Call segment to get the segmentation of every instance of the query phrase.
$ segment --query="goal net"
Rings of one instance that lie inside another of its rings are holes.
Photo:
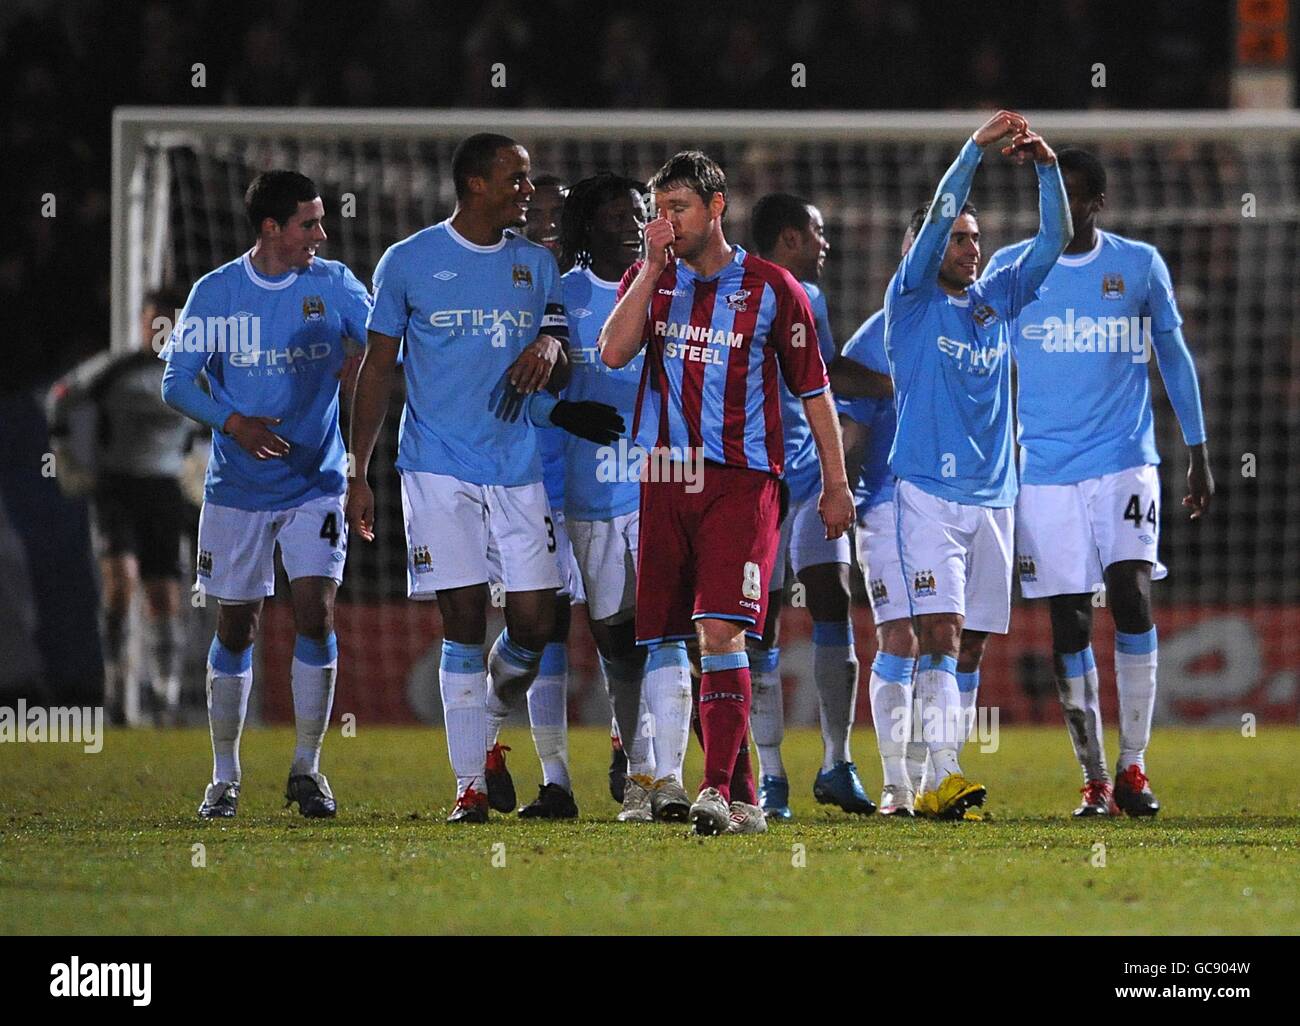
[[[366,283],[386,246],[449,215],[455,202],[449,161],[457,141],[476,130],[502,131],[528,146],[534,170],[572,182],[605,168],[645,178],[678,148],[702,148],[722,164],[729,181],[728,238],[748,243],[748,211],[759,196],[776,189],[804,195],[822,209],[832,247],[824,278],[835,335],[840,343],[881,304],[909,212],[928,197],[977,118],[972,114],[740,114],[728,112],[251,111],[121,109],[114,118],[114,344],[125,346],[142,290],[167,281],[184,286],[250,246],[241,197],[253,175],[269,167],[292,167],[316,180],[326,205],[327,256],[344,261]],[[1300,119],[1293,113],[1176,114],[1099,112],[1034,116],[1034,125],[1056,146],[1083,145],[1099,153],[1110,175],[1103,227],[1156,245],[1168,261],[1202,386],[1218,494],[1209,517],[1191,524],[1182,509],[1187,461],[1176,419],[1158,378],[1154,384],[1164,501],[1161,553],[1171,575],[1154,589],[1162,635],[1162,716],[1223,719],[1240,708],[1295,719],[1300,648],[1300,467],[1290,453],[1300,415],[1300,293],[1295,283],[1300,222]],[[398,395],[371,467],[380,520],[374,545],[354,541],[340,598],[341,687],[352,681],[353,709],[388,719],[423,711],[436,665],[437,610],[406,601],[404,545],[395,459]],[[1021,605],[985,679],[1014,717],[1055,719],[1043,604]],[[986,254],[1034,233],[1038,219],[1032,173],[995,158],[984,161],[974,186]],[[577,617],[571,639],[574,717],[599,722],[605,712],[589,636]],[[799,654],[807,616],[788,611],[786,674],[794,720],[812,716],[811,660]],[[291,643],[271,610],[261,659],[285,663]],[[870,613],[856,610],[860,651],[871,647]],[[1110,617],[1098,615],[1097,658],[1102,661]]]

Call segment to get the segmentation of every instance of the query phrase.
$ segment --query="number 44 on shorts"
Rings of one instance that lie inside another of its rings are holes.
[[[1154,528],[1157,526],[1156,511],[1156,504],[1152,499],[1144,517],[1141,509],[1140,498],[1137,494],[1132,494],[1126,506],[1123,515],[1123,519],[1131,521],[1136,529],[1141,529],[1144,520]]]

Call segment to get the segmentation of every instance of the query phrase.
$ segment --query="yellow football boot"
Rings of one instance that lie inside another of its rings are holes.
[[[987,789],[982,785],[971,782],[959,773],[952,773],[945,777],[934,794],[937,807],[937,817],[947,819],[963,819],[966,811],[973,806],[983,805]]]

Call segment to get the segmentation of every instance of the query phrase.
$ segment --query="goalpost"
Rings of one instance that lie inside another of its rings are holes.
[[[551,172],[570,182],[604,168],[646,178],[677,149],[697,146],[719,160],[729,181],[728,238],[748,242],[748,211],[758,196],[777,189],[802,194],[821,207],[832,247],[824,279],[838,343],[881,304],[909,212],[926,199],[980,113],[223,109],[126,107],[114,114],[112,205],[112,335],[115,348],[128,347],[142,291],[167,280],[188,288],[198,276],[242,253],[250,243],[241,198],[254,173],[271,166],[293,167],[315,179],[326,203],[327,256],[344,261],[366,282],[387,245],[450,214],[455,199],[448,165],[456,142],[475,131],[498,131],[517,137],[530,151],[534,173]],[[1157,245],[1170,266],[1188,338],[1200,372],[1219,494],[1207,523],[1189,524],[1180,508],[1187,462],[1176,420],[1159,383],[1155,387],[1165,506],[1161,547],[1171,578],[1157,587],[1157,602],[1225,611],[1285,610],[1281,661],[1300,665],[1300,573],[1300,463],[1292,460],[1287,443],[1300,432],[1300,231],[1300,112],[1175,112],[1030,113],[1032,123],[1055,147],[1078,144],[1098,151],[1110,174],[1104,228]],[[403,607],[405,558],[395,477],[391,470],[396,424],[391,416],[373,464],[380,516],[390,513],[375,547],[353,544],[343,598]],[[985,254],[1036,231],[1036,194],[1030,173],[990,154],[978,173],[971,199],[979,209]],[[377,633],[428,630],[414,612],[392,612]],[[1250,676],[1249,655],[1239,656],[1240,675]],[[1277,660],[1260,646],[1257,657],[1270,665]]]

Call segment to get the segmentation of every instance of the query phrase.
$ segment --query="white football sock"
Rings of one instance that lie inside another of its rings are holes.
[[[541,654],[518,645],[509,638],[507,630],[503,630],[492,645],[488,658],[488,692],[486,702],[486,740],[488,749],[497,743],[502,726],[509,712],[524,705],[526,692],[535,678],[540,664]]]
[[[957,756],[961,734],[961,702],[956,680],[956,661],[954,657],[924,655],[918,660],[915,680],[923,717],[924,734],[933,762],[934,779],[928,783],[932,790],[949,774],[961,772]]]
[[[296,743],[291,775],[309,775],[319,772],[319,758],[331,711],[337,670],[337,641],[332,631],[323,643],[300,636],[296,639],[291,675],[296,734]]]
[[[859,666],[854,647],[851,621],[813,623],[814,661],[814,675],[819,695],[819,709],[824,748],[823,771],[829,770],[838,762],[851,762],[849,740],[854,716],[859,678]]]
[[[231,652],[214,637],[209,653],[206,687],[211,738],[214,756],[213,782],[240,782],[239,744],[252,686],[252,645],[241,652]]]
[[[913,659],[878,651],[873,662],[870,680],[870,700],[874,727],[882,763],[883,783],[887,786],[914,789],[907,764],[908,739],[911,735],[912,689]]]
[[[527,704],[533,741],[542,767],[544,784],[554,784],[572,793],[572,786],[568,769],[567,726],[567,690],[568,672],[567,649],[565,643],[553,642],[546,645],[536,677],[527,692]]]
[[[1099,699],[1098,679],[1093,650],[1089,646],[1076,653],[1057,653],[1058,669],[1056,682],[1070,739],[1085,780],[1109,780],[1104,751],[1102,720]]]
[[[1120,720],[1120,751],[1117,768],[1121,774],[1132,764],[1144,772],[1144,756],[1150,737],[1157,682],[1157,630],[1153,627],[1146,634],[1127,634],[1115,631],[1115,659]]]
[[[692,704],[690,669],[685,641],[659,643],[651,647],[645,663],[642,693],[642,705],[654,726],[652,741],[652,758],[657,776],[673,776],[681,783],[683,776],[683,764],[689,739]]]
[[[757,749],[761,775],[782,778],[787,776],[781,755],[781,748],[784,732],[783,690],[779,668],[779,647],[766,649],[754,645],[749,651],[749,662],[752,690],[750,721],[753,738]]]
[[[487,673],[481,646],[443,640],[439,674],[439,685],[443,703],[449,756],[453,772],[456,776],[458,797],[471,787],[485,796],[486,726]]]
[[[969,672],[958,671],[956,675],[962,719],[961,724],[961,732],[958,747],[959,754],[974,730],[977,711],[977,698],[980,676],[979,668]]]
[[[653,749],[641,718],[643,672],[647,660],[644,648],[639,648],[632,653],[611,659],[600,656],[600,662],[608,690],[613,696],[619,733],[628,762],[628,775],[654,775]]]

